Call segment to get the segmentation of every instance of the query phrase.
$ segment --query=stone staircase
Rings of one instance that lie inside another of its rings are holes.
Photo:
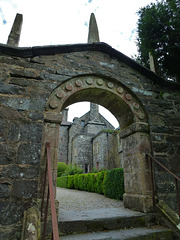
[[[61,215],[59,221],[59,229],[61,237],[59,238],[62,240],[110,240],[108,239],[117,240],[122,240],[126,239],[131,240],[137,239],[154,240],[171,240],[176,239],[171,230],[165,227],[161,226],[157,224],[156,215],[152,213],[150,214],[146,214],[126,209],[108,208],[104,209],[98,209],[82,211],[78,212],[68,211],[61,212]]]

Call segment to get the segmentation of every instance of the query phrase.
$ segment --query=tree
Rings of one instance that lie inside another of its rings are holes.
[[[164,78],[168,80],[172,80],[176,81],[180,83],[180,4],[179,0],[161,0],[161,2],[152,3],[140,9],[138,12],[139,17],[137,29],[138,36],[137,40],[138,52],[138,56],[136,56],[136,60],[148,68],[149,62],[149,52],[151,52],[154,58],[156,70],[157,74]]]

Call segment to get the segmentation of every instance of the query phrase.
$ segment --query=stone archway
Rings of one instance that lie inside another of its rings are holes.
[[[45,120],[45,142],[49,141],[51,145],[51,153],[53,161],[52,164],[52,168],[54,172],[54,184],[56,184],[56,176],[57,156],[59,140],[58,138],[59,128],[61,121],[61,111],[66,107],[71,104],[82,101],[90,101],[101,105],[108,109],[118,120],[121,128],[120,136],[123,140],[123,146],[124,170],[125,184],[124,205],[129,208],[144,212],[148,212],[152,211],[152,190],[149,164],[146,162],[145,155],[145,149],[150,151],[150,143],[148,129],[147,117],[140,102],[137,97],[120,83],[111,79],[104,78],[93,76],[79,76],[71,79],[61,84],[53,91],[46,105]]]

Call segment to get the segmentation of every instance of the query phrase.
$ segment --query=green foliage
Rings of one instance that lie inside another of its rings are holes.
[[[67,164],[66,164],[63,162],[58,162],[57,165],[57,177],[60,177],[67,168],[68,167]]]
[[[67,188],[72,189],[74,188],[74,175],[69,175],[67,176],[68,178]]]
[[[150,4],[145,7],[141,8],[138,12],[139,17],[137,30],[138,34],[137,42],[138,50],[138,55],[136,58],[136,60],[145,66],[149,68],[149,52],[151,52],[155,60],[156,70],[158,74],[166,79],[172,79],[180,82],[180,67],[179,69],[180,56],[180,4],[179,0],[162,0],[159,2]]]
[[[77,191],[79,188],[78,176],[80,175],[76,174],[74,175],[73,176],[74,183],[74,187]]]
[[[107,171],[104,177],[104,184],[103,189],[104,195],[110,198],[121,200],[123,199],[124,189],[124,180],[123,169],[121,168],[117,168],[119,169],[114,169]]]
[[[86,191],[89,191],[88,186],[89,181],[90,177],[90,173],[86,173],[88,174],[85,174],[84,179],[84,183],[86,187]]]
[[[90,173],[96,173],[104,171],[108,171],[104,168],[99,168],[101,169],[93,168]]]
[[[96,188],[96,192],[100,194],[103,194],[103,185],[104,177],[106,172],[104,171],[100,172],[97,174],[97,181]]]
[[[93,173],[89,174],[88,188],[87,186],[88,190],[88,191],[92,192],[96,192],[96,185],[97,173]]]
[[[58,187],[67,188],[68,184],[68,177],[66,176],[62,177],[57,177],[57,185]]]
[[[83,170],[76,165],[69,164],[68,166],[62,175],[62,176],[73,175],[78,174],[82,174],[83,172]]]
[[[123,169],[111,169],[113,170],[98,172],[99,173],[78,174],[59,177],[57,179],[57,186],[65,188],[81,190],[86,191],[99,193],[111,198],[118,199],[122,199],[124,192],[124,186]]]
[[[80,174],[78,177],[78,187],[80,190],[84,190],[84,192],[87,188],[86,184],[85,177],[86,174]]]
[[[91,171],[91,173],[97,173],[98,172],[97,168],[93,168]]]

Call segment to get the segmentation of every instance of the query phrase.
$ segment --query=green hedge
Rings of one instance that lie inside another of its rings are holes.
[[[100,194],[103,194],[103,185],[104,177],[106,172],[104,171],[100,172],[97,174],[97,181],[96,188],[96,192]]]
[[[68,180],[67,184],[67,188],[72,189],[74,189],[74,176],[73,175],[69,175],[68,177],[67,175]]]
[[[117,199],[121,200],[123,198],[124,190],[124,184],[123,169],[111,169],[113,170],[99,172],[97,173],[79,174],[71,175],[60,177],[57,178],[57,186],[65,188],[81,190],[85,191],[94,192],[101,194],[103,194],[108,197],[110,198]]]
[[[103,189],[104,195],[110,198],[122,200],[123,199],[124,189],[124,184],[123,169],[114,169],[107,171],[105,175],[104,180]]]
[[[58,187],[67,188],[68,184],[68,176],[64,176],[62,177],[57,177],[57,185]]]

